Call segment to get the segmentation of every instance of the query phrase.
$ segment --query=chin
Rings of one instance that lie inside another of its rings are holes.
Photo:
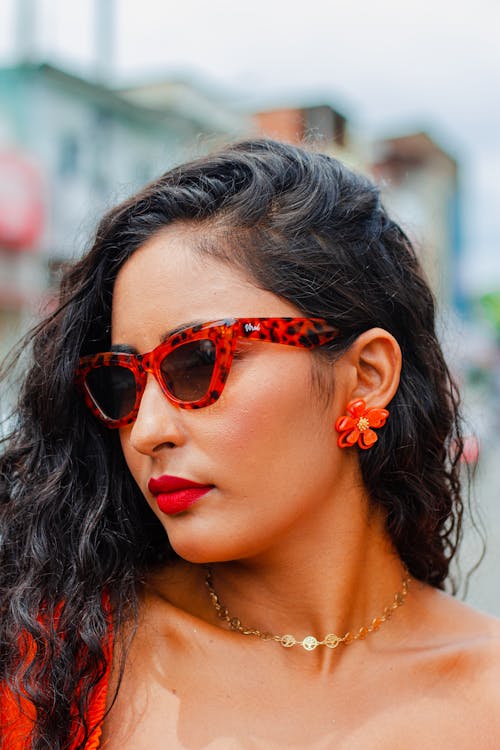
[[[188,562],[201,565],[219,562],[227,562],[251,557],[256,554],[257,550],[249,548],[248,539],[239,545],[234,537],[228,538],[227,534],[221,533],[221,528],[210,530],[205,528],[203,534],[193,531],[189,534],[187,528],[181,532],[177,529],[168,533],[170,545],[178,556]]]

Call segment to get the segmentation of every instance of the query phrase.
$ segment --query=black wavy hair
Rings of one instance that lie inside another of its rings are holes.
[[[37,720],[28,748],[59,750],[67,746],[73,716],[91,734],[86,715],[89,696],[106,666],[102,645],[108,626],[103,596],[109,599],[116,630],[136,615],[138,587],[152,566],[175,558],[160,524],[144,501],[126,466],[115,431],[108,430],[91,416],[74,387],[74,373],[80,355],[109,349],[111,308],[114,279],[129,255],[163,227],[177,220],[203,224],[198,250],[243,270],[255,284],[291,302],[306,315],[324,318],[340,330],[341,336],[314,357],[339,357],[361,333],[373,327],[383,327],[397,338],[404,357],[400,386],[390,406],[391,416],[374,450],[358,452],[362,475],[372,502],[384,508],[389,536],[413,576],[442,589],[459,542],[463,509],[460,491],[459,461],[462,449],[457,394],[435,333],[435,304],[408,237],[384,210],[377,186],[330,156],[265,139],[245,141],[173,169],[106,214],[99,224],[91,250],[64,273],[58,307],[36,327],[29,340],[31,360],[20,394],[14,425],[0,460],[0,679],[18,694],[25,693],[36,707]],[[32,638],[37,648],[27,673],[19,665],[19,644]]]

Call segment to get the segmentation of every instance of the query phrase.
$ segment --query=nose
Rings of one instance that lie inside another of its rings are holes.
[[[143,392],[136,419],[132,425],[129,437],[129,441],[133,448],[139,452],[145,454],[155,453],[163,447],[174,447],[182,443],[184,439],[182,427],[181,409],[172,404],[165,396],[153,375],[149,373],[147,377],[146,386]]]

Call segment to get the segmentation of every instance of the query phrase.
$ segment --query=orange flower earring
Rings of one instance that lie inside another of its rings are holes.
[[[378,428],[384,425],[390,413],[386,409],[378,408],[366,408],[366,402],[362,399],[357,399],[349,402],[346,408],[347,414],[338,418],[335,424],[335,428],[340,434],[337,441],[340,448],[347,448],[357,444],[362,449],[370,449],[379,438],[372,428]]]

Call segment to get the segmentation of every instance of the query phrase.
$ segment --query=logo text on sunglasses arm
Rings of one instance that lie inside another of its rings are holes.
[[[244,327],[245,332],[249,333],[253,331],[260,331],[260,324],[258,324],[254,325],[250,323],[246,323],[245,322]]]

